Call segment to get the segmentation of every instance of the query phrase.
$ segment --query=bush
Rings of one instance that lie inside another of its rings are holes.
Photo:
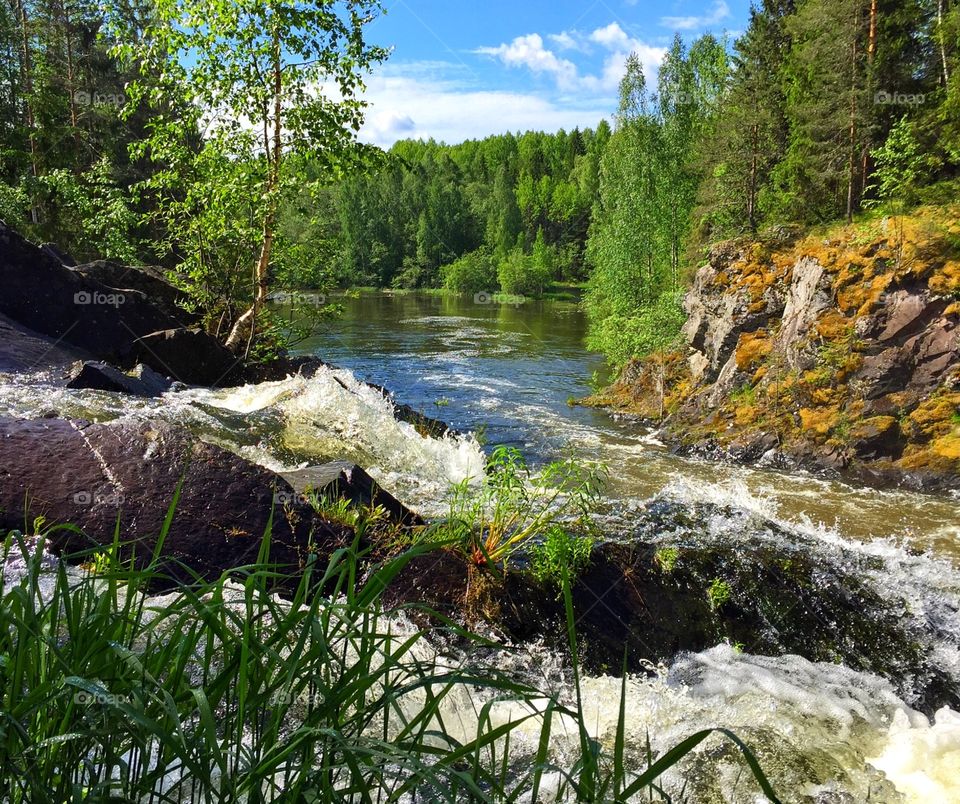
[[[668,293],[660,296],[653,304],[639,308],[634,315],[612,315],[598,322],[591,329],[587,346],[605,354],[612,365],[619,366],[634,358],[643,358],[655,352],[668,349],[675,345],[686,318],[681,305],[680,293]]]
[[[461,293],[473,294],[485,291],[489,292],[495,289],[498,281],[496,268],[492,255],[485,249],[479,249],[463,256],[454,262],[440,268],[444,288]]]
[[[593,526],[590,515],[599,502],[608,477],[607,468],[601,465],[582,464],[571,458],[549,464],[538,472],[531,471],[519,449],[501,446],[494,450],[488,462],[482,486],[478,489],[472,488],[468,479],[455,487],[449,518],[437,526],[428,538],[456,544],[472,566],[494,568],[506,564],[514,554],[538,542],[550,539],[553,532],[562,527],[565,531],[592,532]],[[555,553],[554,558],[558,560],[564,556]]]
[[[552,280],[552,270],[551,265],[536,261],[532,255],[527,255],[519,248],[514,248],[501,262],[498,268],[498,276],[501,288],[506,294],[540,297]]]

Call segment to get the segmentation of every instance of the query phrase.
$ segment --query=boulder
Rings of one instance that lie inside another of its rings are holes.
[[[215,339],[199,328],[174,328],[148,334],[135,340],[130,346],[131,361],[144,364],[161,373],[183,383],[208,386],[228,386],[241,381],[244,373],[243,359],[238,358]]]
[[[325,464],[282,474],[298,493],[316,492],[319,496],[331,499],[346,499],[354,504],[369,507],[381,507],[387,512],[394,523],[410,527],[422,526],[426,524],[423,519],[382,488],[364,469],[348,461],[336,461]]]
[[[183,306],[187,301],[186,295],[167,280],[162,269],[147,266],[139,267],[127,266],[110,261],[101,260],[77,266],[75,270],[86,277],[129,295],[139,295],[169,316],[184,325],[195,325],[200,319],[196,314],[188,312]]]
[[[138,396],[149,397],[162,395],[174,386],[174,382],[140,363],[129,375],[107,363],[100,361],[86,361],[77,363],[72,370],[66,387],[73,389],[88,389],[122,393]]]
[[[124,553],[143,565],[151,558],[178,485],[182,481],[181,493],[163,550],[168,575],[187,581],[194,572],[206,578],[216,578],[226,570],[254,563],[272,518],[271,561],[295,575],[314,547],[322,553],[350,542],[352,535],[348,528],[319,519],[308,506],[296,501],[293,489],[282,477],[212,445],[198,441],[186,431],[163,422],[119,420],[105,425],[58,419],[31,421],[0,417],[0,530],[20,528],[42,516],[47,526],[70,523],[80,530],[52,529],[48,537],[57,552],[75,553],[111,544],[118,521]]]
[[[50,368],[65,370],[72,364],[83,357],[83,353],[32,330],[0,314],[0,372],[11,373],[21,373]]]
[[[182,315],[162,300],[171,290],[162,290],[159,305],[146,296],[148,286],[152,291],[161,287],[157,279],[146,274],[135,281],[142,286],[132,293],[98,280],[96,276],[118,280],[117,272],[125,269],[105,263],[91,264],[85,271],[67,268],[52,254],[37,247],[0,221],[0,314],[63,345],[84,351],[91,357],[128,369],[140,362],[189,385],[227,383],[240,373],[235,359],[211,336],[198,329],[186,330],[186,336],[168,336],[161,334],[182,331]],[[136,276],[132,272],[125,275],[128,280]]]
[[[175,320],[139,296],[126,296],[115,289],[63,266],[59,261],[4,225],[0,223],[0,286],[4,287],[0,299],[0,313],[45,335],[85,350],[100,358],[113,362],[125,358],[137,337],[179,325]]]

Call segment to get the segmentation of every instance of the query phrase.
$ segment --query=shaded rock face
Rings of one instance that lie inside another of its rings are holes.
[[[255,563],[273,511],[271,560],[295,574],[313,549],[324,551],[349,542],[352,536],[346,528],[319,520],[308,507],[296,501],[292,487],[280,477],[219,448],[195,440],[184,431],[164,423],[120,421],[104,425],[59,419],[34,421],[0,418],[0,529],[22,528],[42,515],[48,524],[71,523],[83,532],[56,529],[49,536],[56,550],[72,553],[110,544],[119,519],[125,555],[135,554],[141,565],[151,557],[179,482],[183,481],[179,502],[163,549],[168,574],[187,581],[193,571],[207,578],[216,578],[225,570]]]
[[[243,380],[245,364],[218,341],[199,328],[174,328],[148,334],[136,339],[130,346],[130,359],[137,363],[143,363],[176,380],[189,384],[209,386],[228,386]]]
[[[0,222],[0,315],[70,348],[76,348],[93,357],[129,369],[139,362],[187,384],[229,384],[242,374],[237,362],[214,338],[196,329],[183,329],[184,314],[174,305],[178,292],[158,276],[109,263],[96,263],[77,269],[68,268],[48,250],[40,249]]]
[[[0,314],[0,372],[13,373],[24,373],[49,368],[67,370],[70,365],[84,356],[83,352],[64,344],[26,327]]]
[[[906,700],[926,712],[960,703],[960,689],[938,661],[936,640],[956,639],[946,630],[926,636],[931,623],[950,623],[955,614],[947,601],[928,602],[923,626],[911,616],[908,602],[870,583],[873,557],[841,550],[832,556],[810,549],[803,539],[749,513],[703,504],[691,506],[671,501],[657,501],[646,508],[616,541],[596,545],[590,566],[578,577],[572,592],[582,659],[591,672],[620,674],[625,654],[629,672],[644,672],[646,662],[671,661],[679,652],[704,650],[724,641],[743,646],[746,652],[765,655],[797,654],[813,661],[839,662],[889,678]],[[500,581],[489,579],[489,598],[479,613],[515,640],[540,639],[560,651],[566,645],[566,618],[557,590],[543,587],[514,567]],[[455,618],[462,615],[471,591],[463,559],[450,554],[430,554],[414,560],[387,593],[391,603],[422,603]],[[736,534],[712,537],[707,534],[718,526]]]
[[[88,278],[128,295],[138,295],[184,326],[195,325],[198,321],[198,317],[184,309],[183,305],[187,300],[187,296],[167,281],[161,269],[150,267],[130,267],[110,261],[101,260],[76,266],[75,270]]]

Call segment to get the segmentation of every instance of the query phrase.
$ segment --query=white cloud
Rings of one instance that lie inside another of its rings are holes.
[[[629,46],[631,42],[630,38],[617,22],[612,22],[607,26],[602,28],[598,28],[589,35],[589,39],[609,49],[623,49]]]
[[[687,31],[704,29],[719,24],[731,16],[730,8],[724,0],[717,0],[711,12],[702,16],[661,17],[659,25],[679,31]]]
[[[525,67],[537,74],[548,74],[555,79],[558,89],[565,92],[585,91],[594,92],[613,92],[625,73],[625,63],[630,53],[637,53],[649,81],[653,81],[666,52],[664,48],[649,45],[631,36],[615,21],[587,34],[574,30],[548,35],[548,39],[562,50],[577,50],[588,53],[592,44],[606,51],[600,73],[582,73],[579,67],[568,59],[561,58],[554,52],[545,47],[543,38],[536,33],[518,37],[508,44],[476,49],[475,53],[493,56],[509,67]]]
[[[557,46],[561,50],[582,50],[583,46],[579,40],[566,31],[559,34],[548,34],[547,38]]]
[[[573,62],[559,57],[552,51],[544,47],[543,38],[535,33],[517,37],[509,44],[502,44],[496,47],[479,47],[475,53],[497,57],[508,67],[526,67],[536,74],[546,73],[553,76],[561,88],[569,88],[575,85],[578,77],[578,70]]]
[[[419,70],[416,65],[393,65],[368,79],[364,97],[370,104],[366,123],[361,132],[361,139],[387,148],[399,139],[422,138],[455,143],[499,133],[532,130],[553,131],[578,127],[594,127],[602,119],[609,118],[616,104],[616,98],[599,96],[555,102],[531,93],[479,89],[462,78],[463,68],[448,63],[445,70]]]

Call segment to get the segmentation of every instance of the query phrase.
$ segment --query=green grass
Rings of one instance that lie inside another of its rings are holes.
[[[365,523],[358,518],[356,542],[323,562],[313,555],[288,600],[269,592],[283,573],[269,564],[269,528],[257,564],[235,569],[216,580],[179,584],[163,598],[149,598],[148,591],[166,580],[159,554],[175,510],[175,500],[152,560],[141,570],[121,562],[119,535],[110,547],[77,559],[96,559],[86,570],[70,571],[62,564],[44,574],[39,542],[13,532],[4,541],[4,557],[17,556],[28,568],[17,580],[5,576],[0,612],[0,799],[11,802],[398,802],[415,790],[419,800],[489,802],[536,800],[545,774],[560,772],[565,792],[584,802],[653,800],[659,777],[711,734],[701,731],[639,769],[628,768],[624,703],[614,745],[605,747],[590,739],[582,714],[573,608],[566,574],[563,584],[578,706],[566,707],[555,697],[491,668],[436,662],[425,632],[399,626],[394,612],[384,612],[380,595],[409,561],[429,548],[416,547],[371,568],[360,547]],[[580,733],[581,757],[572,767],[556,766],[551,751],[551,727],[559,717],[573,718]],[[444,713],[456,710],[450,696],[466,687],[477,702],[473,727],[458,741]],[[492,707],[504,700],[527,703],[529,715],[502,725],[493,724]],[[541,724],[537,748],[520,751],[512,732],[530,719]],[[741,749],[748,767],[771,800],[776,799],[749,749],[725,731]],[[489,650],[492,645],[447,623],[460,639]]]

